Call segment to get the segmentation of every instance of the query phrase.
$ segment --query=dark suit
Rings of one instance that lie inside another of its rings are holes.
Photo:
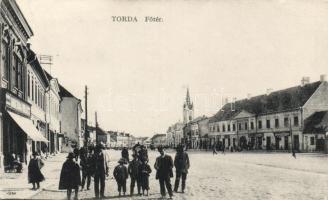
[[[172,156],[167,155],[161,156],[157,157],[154,167],[157,171],[156,174],[156,179],[159,179],[161,193],[162,197],[166,195],[165,186],[170,196],[173,196],[172,187],[170,182],[170,178],[173,177],[173,170],[172,172],[173,165],[173,161],[171,157]]]
[[[94,186],[95,194],[96,198],[99,198],[99,182],[100,184],[100,197],[104,197],[105,181],[106,174],[108,174],[108,160],[106,156],[103,152],[99,153],[95,153],[93,158],[94,168],[93,166],[94,172]]]

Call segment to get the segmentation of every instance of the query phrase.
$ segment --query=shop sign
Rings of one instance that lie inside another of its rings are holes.
[[[15,111],[19,112],[27,116],[30,116],[31,111],[30,109],[30,105],[27,104],[21,100],[14,96],[9,93],[6,93],[6,106],[10,108]]]

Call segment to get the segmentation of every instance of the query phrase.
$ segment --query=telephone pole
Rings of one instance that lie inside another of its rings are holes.
[[[98,128],[97,115],[97,110],[95,113],[95,120],[96,134],[96,143],[98,143]]]
[[[85,86],[85,125],[84,129],[85,127],[84,138],[84,146],[87,147],[88,143],[89,134],[88,129],[88,104],[87,106],[88,98],[88,88],[89,87]]]

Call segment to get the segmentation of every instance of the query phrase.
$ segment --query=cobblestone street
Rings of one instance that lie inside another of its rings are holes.
[[[238,199],[288,199],[292,200],[307,199],[313,199],[324,200],[328,198],[328,194],[327,190],[328,184],[328,156],[319,154],[298,154],[296,159],[289,154],[285,153],[231,153],[212,155],[211,152],[189,152],[191,163],[191,168],[188,176],[186,194],[176,193],[173,199],[229,199],[233,200]],[[155,179],[155,173],[153,166],[157,152],[150,151],[150,163],[153,171],[150,178],[150,197],[125,197],[117,198],[118,194],[115,181],[112,177],[113,168],[120,156],[120,151],[108,151],[111,159],[110,168],[110,175],[106,182],[105,196],[109,199],[156,199],[160,197],[159,190],[159,185]],[[59,169],[54,169],[52,174],[46,174],[46,182],[52,182],[38,194],[32,197],[35,199],[65,199],[66,191],[58,191],[58,185]],[[91,190],[79,192],[79,198],[94,198],[93,183],[92,183]],[[61,167],[62,162],[55,162],[54,165]],[[127,187],[128,192],[130,180],[128,178]],[[173,185],[174,180],[170,181]]]

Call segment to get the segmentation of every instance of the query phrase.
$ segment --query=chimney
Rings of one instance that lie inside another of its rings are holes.
[[[272,88],[268,88],[266,91],[266,95],[268,95],[274,90]]]
[[[247,95],[247,99],[250,99],[252,96],[249,92]]]
[[[32,43],[27,43],[27,47],[30,51],[31,44]]]
[[[303,77],[301,81],[301,86],[303,86],[309,83],[310,83],[310,77]]]
[[[321,76],[320,74],[320,81],[323,82],[327,81],[327,75],[326,74],[322,74]]]

